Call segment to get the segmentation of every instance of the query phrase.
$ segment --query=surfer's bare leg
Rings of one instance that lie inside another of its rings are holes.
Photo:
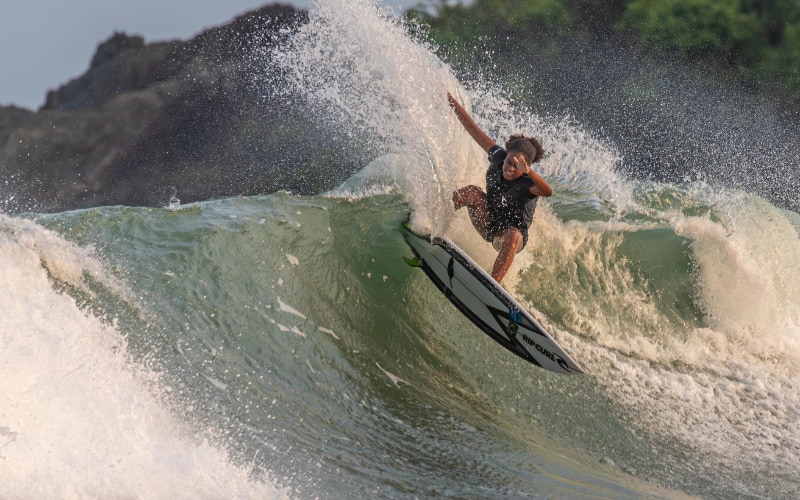
[[[523,243],[523,237],[520,231],[516,227],[511,227],[497,233],[494,237],[501,239],[499,252],[494,264],[491,275],[493,279],[499,283],[503,278],[509,269],[513,261],[518,249]]]
[[[472,223],[475,228],[484,238],[488,231],[490,218],[486,198],[486,194],[479,188],[473,185],[469,185],[454,192],[452,199],[455,210],[458,210],[466,206]]]

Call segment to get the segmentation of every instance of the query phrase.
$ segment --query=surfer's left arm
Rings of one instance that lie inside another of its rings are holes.
[[[534,181],[534,186],[530,188],[530,193],[537,196],[544,197],[550,197],[552,194],[552,189],[546,181],[536,172],[529,168],[528,171],[528,176]]]
[[[527,165],[525,165],[524,161],[518,158],[514,158],[514,160],[517,168],[530,178],[534,184],[529,191],[532,195],[543,197],[550,197],[552,194],[552,189],[546,181],[537,173]]]

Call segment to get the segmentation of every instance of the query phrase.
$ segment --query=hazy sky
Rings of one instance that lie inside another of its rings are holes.
[[[224,24],[239,14],[275,2],[270,0],[143,0],[130,1],[109,0],[0,0],[0,105],[10,105],[38,109],[44,102],[47,91],[53,89],[85,72],[98,44],[110,37],[116,31],[145,36],[145,42],[178,38],[186,40],[206,28]],[[381,0],[381,4],[395,9],[399,13],[402,9],[419,4],[419,0]],[[314,0],[284,0],[282,2],[313,9]]]

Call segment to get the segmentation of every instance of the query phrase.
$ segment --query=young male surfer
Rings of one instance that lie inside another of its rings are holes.
[[[488,155],[489,166],[486,172],[486,192],[473,184],[457,190],[453,193],[452,200],[457,211],[466,205],[473,227],[499,251],[490,275],[499,283],[510,267],[516,254],[524,248],[528,239],[528,229],[531,225],[538,198],[552,196],[552,188],[529,166],[540,161],[545,151],[537,139],[520,135],[510,136],[503,149],[478,127],[463,107],[448,93],[448,101],[462,125],[468,133]]]

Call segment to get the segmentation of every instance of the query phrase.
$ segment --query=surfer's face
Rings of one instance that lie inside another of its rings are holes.
[[[515,151],[516,152],[509,152],[503,164],[503,178],[507,181],[513,181],[520,177],[525,173],[527,164],[526,158],[523,153]]]

